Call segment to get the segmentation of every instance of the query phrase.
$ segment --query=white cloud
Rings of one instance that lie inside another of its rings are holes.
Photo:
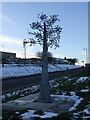
[[[0,51],[7,52],[12,52],[16,53],[16,56],[19,57],[24,58],[24,54],[23,41],[22,39],[18,38],[11,37],[3,35],[0,35]],[[26,52],[27,50],[26,55],[27,53],[27,58],[34,57],[35,57],[35,52],[37,51],[37,47],[29,47],[29,45],[26,46]]]
[[[13,20],[6,16],[0,14],[0,19],[1,21],[5,21],[15,26],[16,26],[16,24]]]
[[[0,35],[0,51],[10,52],[14,52],[20,55],[21,53],[22,51],[23,53],[23,41],[21,39],[17,38],[10,37],[8,36]],[[21,54],[21,56],[22,56],[22,55]]]
[[[22,45],[22,40],[17,38],[10,37],[8,36],[0,35],[0,42],[3,43],[12,44],[16,45],[14,44],[21,45]]]
[[[16,23],[10,18],[4,15],[0,14],[0,22],[3,23],[1,24],[6,23],[10,26],[11,26],[11,28],[15,31],[19,30],[18,29],[17,27],[18,27]]]

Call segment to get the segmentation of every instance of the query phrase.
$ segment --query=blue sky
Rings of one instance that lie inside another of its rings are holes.
[[[43,3],[37,2],[33,2],[35,3],[29,2],[17,2],[9,3],[4,2],[3,4],[2,2],[2,15],[0,15],[0,19],[2,19],[2,33],[0,36],[0,50],[8,52],[15,52],[17,53],[17,57],[24,57],[23,43],[23,39],[27,38],[28,40],[29,36],[27,32],[27,29],[29,29],[29,24],[33,22],[38,20],[37,18],[37,14],[42,12],[47,14],[48,15],[58,14],[60,19],[60,21],[58,24],[62,27],[61,40],[60,44],[60,48],[54,49],[49,49],[50,52],[52,52],[53,56],[59,58],[59,57],[63,58],[65,57],[74,58],[78,58],[80,62],[83,60],[85,60],[85,52],[83,49],[83,48],[87,48],[88,44],[88,3],[86,2],[57,2],[59,3],[53,2],[41,2]],[[42,48],[38,45],[31,47],[30,47],[28,43],[27,48],[27,57],[33,57],[37,51],[42,51]]]

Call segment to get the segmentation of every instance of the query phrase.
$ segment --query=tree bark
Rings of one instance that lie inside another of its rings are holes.
[[[45,22],[44,24],[44,33],[43,46],[43,52],[42,65],[42,74],[40,88],[40,99],[39,97],[40,102],[47,102],[47,103],[52,101],[50,94],[50,84],[48,78],[48,61],[47,56],[48,58],[47,54],[48,52],[47,39],[46,26]]]

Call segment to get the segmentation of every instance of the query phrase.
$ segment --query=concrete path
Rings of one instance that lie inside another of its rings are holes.
[[[12,110],[10,111],[14,110],[12,111],[16,110],[14,111],[19,110],[29,109],[36,110],[40,110],[50,112],[58,113],[67,112],[69,109],[74,103],[75,102],[71,100],[71,101],[64,100],[60,100],[56,102],[51,103],[47,103],[33,102],[34,100],[38,98],[38,94],[34,94],[24,97],[14,100],[7,102],[2,104],[2,109],[5,110]]]

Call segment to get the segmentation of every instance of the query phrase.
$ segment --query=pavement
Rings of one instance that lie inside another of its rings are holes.
[[[45,112],[45,111],[50,112],[59,113],[59,114],[63,112],[67,112],[70,108],[70,107],[74,105],[74,101],[73,100],[69,101],[65,100],[59,100],[55,102],[51,103],[46,103],[34,102],[38,97],[39,94],[31,94],[31,95],[16,99],[17,100],[13,100],[2,104],[2,110],[7,110],[14,111],[27,109],[36,110],[41,110]]]

